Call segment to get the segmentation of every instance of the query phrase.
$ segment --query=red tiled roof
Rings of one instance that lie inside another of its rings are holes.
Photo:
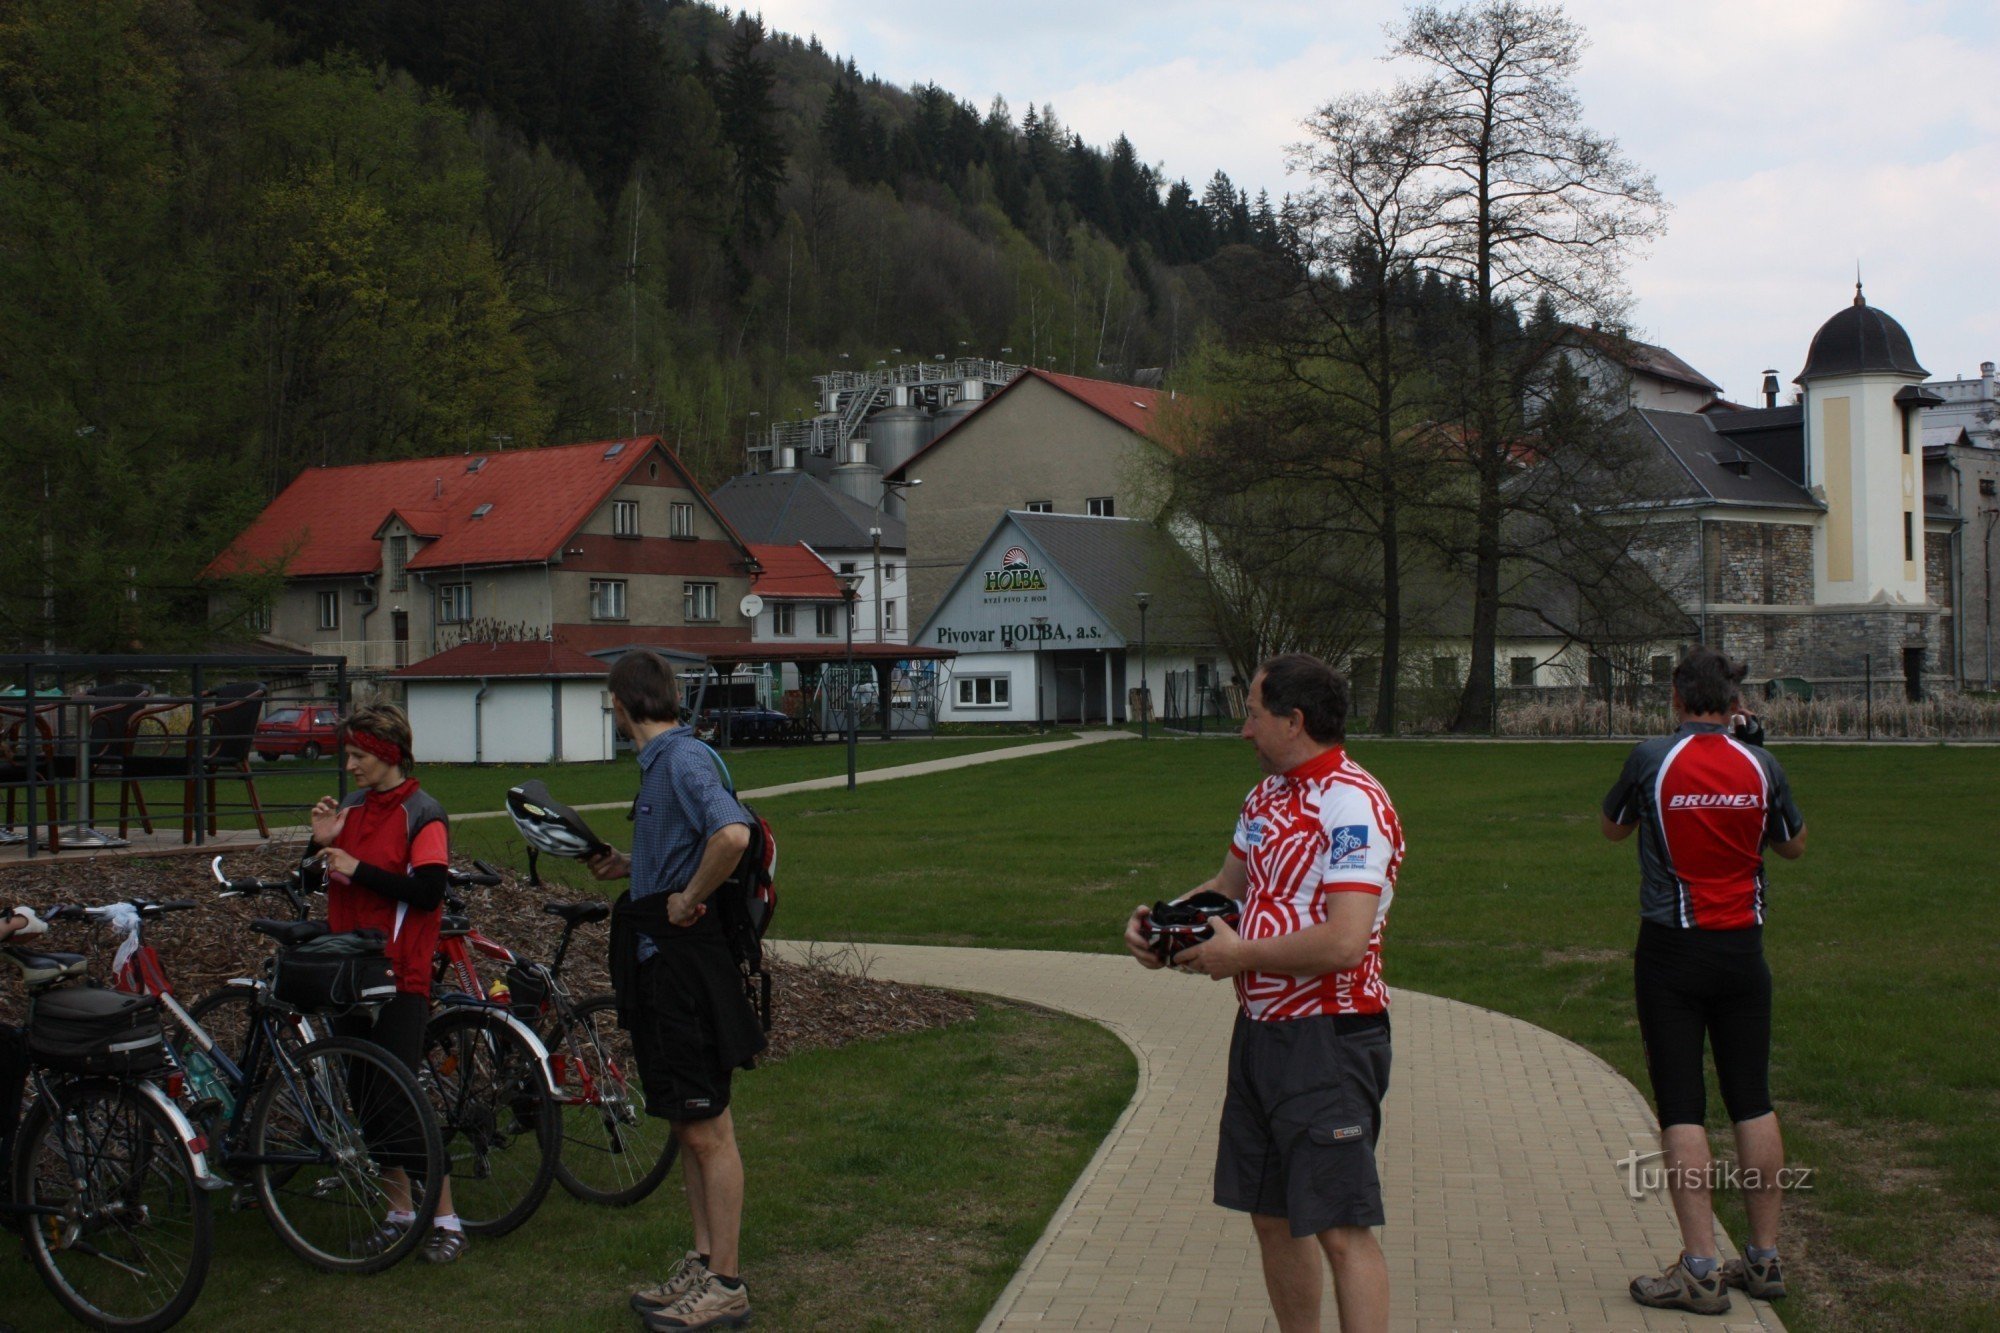
[[[1106,416],[1122,426],[1153,441],[1171,447],[1170,441],[1161,426],[1162,403],[1173,399],[1159,390],[1029,368],[1012,380],[978,408],[958,420],[951,427],[888,474],[891,478],[906,474],[911,466],[1028,379],[1040,380]]]
[[[408,560],[411,570],[547,561],[654,448],[698,495],[706,496],[657,436],[491,453],[476,471],[467,470],[476,456],[451,456],[310,469],[300,474],[209,567],[208,574],[219,576],[282,565],[285,575],[299,577],[368,574],[381,566],[380,532],[393,514],[417,531],[437,536]],[[605,457],[614,444],[622,446],[614,457]]]
[[[393,679],[472,679],[488,677],[519,677],[604,676],[607,665],[566,644],[543,640],[497,643],[466,643],[390,673]]]
[[[765,599],[843,601],[842,587],[833,570],[805,543],[788,545],[751,544],[750,550],[763,569],[753,581],[752,590]]]

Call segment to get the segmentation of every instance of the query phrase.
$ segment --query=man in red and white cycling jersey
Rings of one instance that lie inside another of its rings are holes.
[[[1634,1279],[1630,1293],[1639,1304],[1717,1314],[1730,1309],[1728,1286],[1768,1300],[1786,1294],[1777,1254],[1783,1146],[1768,1084],[1772,1010],[1771,974],[1762,950],[1766,847],[1791,860],[1804,853],[1805,827],[1781,765],[1761,746],[1743,743],[1728,724],[1745,669],[1710,647],[1696,645],[1673,671],[1673,703],[1682,725],[1676,732],[1635,746],[1602,807],[1602,832],[1614,842],[1639,832],[1642,924],[1634,958],[1638,1017],[1657,1108],[1670,1192],[1682,1231],[1684,1254],[1662,1273]],[[1720,1089],[1735,1132],[1750,1224],[1745,1257],[1718,1264],[1711,1207],[1704,1074],[1704,1046],[1712,1044]]]
[[[1251,683],[1243,730],[1267,776],[1247,797],[1221,870],[1193,892],[1216,891],[1241,902],[1240,932],[1217,918],[1212,940],[1177,954],[1175,966],[1235,982],[1240,1009],[1233,1034],[1215,1185],[1217,1205],[1251,1214],[1273,1310],[1284,1333],[1320,1328],[1322,1252],[1332,1269],[1341,1328],[1349,1333],[1387,1328],[1390,1292],[1386,1263],[1374,1231],[1385,1219],[1374,1153],[1391,1062],[1388,996],[1381,979],[1381,933],[1404,851],[1400,823],[1384,788],[1344,752],[1348,681],[1316,658],[1290,653],[1265,663]],[[1164,965],[1146,944],[1147,908],[1129,918],[1124,939],[1139,963],[1152,969]]]

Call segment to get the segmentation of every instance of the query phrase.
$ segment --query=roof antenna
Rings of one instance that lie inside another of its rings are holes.
[[[1857,275],[1855,287],[1855,296],[1852,304],[1856,307],[1865,307],[1866,303],[1862,292],[1861,269],[1860,263],[1857,259],[1856,271]]]

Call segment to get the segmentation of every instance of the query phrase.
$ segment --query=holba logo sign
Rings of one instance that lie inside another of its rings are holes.
[[[1027,551],[1015,545],[1007,549],[1002,558],[1000,570],[986,572],[984,576],[984,590],[988,592],[1046,590],[1047,586],[1042,570],[1030,567]]]

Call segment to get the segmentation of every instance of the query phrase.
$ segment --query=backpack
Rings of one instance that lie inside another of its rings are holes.
[[[772,1024],[772,989],[770,975],[765,971],[762,942],[776,913],[778,897],[775,879],[778,859],[778,844],[771,826],[755,809],[738,801],[749,818],[750,842],[734,870],[714,894],[725,938],[741,972],[746,995],[758,1017],[763,1030],[768,1033]],[[710,750],[726,789],[735,796],[734,782],[720,754]]]

